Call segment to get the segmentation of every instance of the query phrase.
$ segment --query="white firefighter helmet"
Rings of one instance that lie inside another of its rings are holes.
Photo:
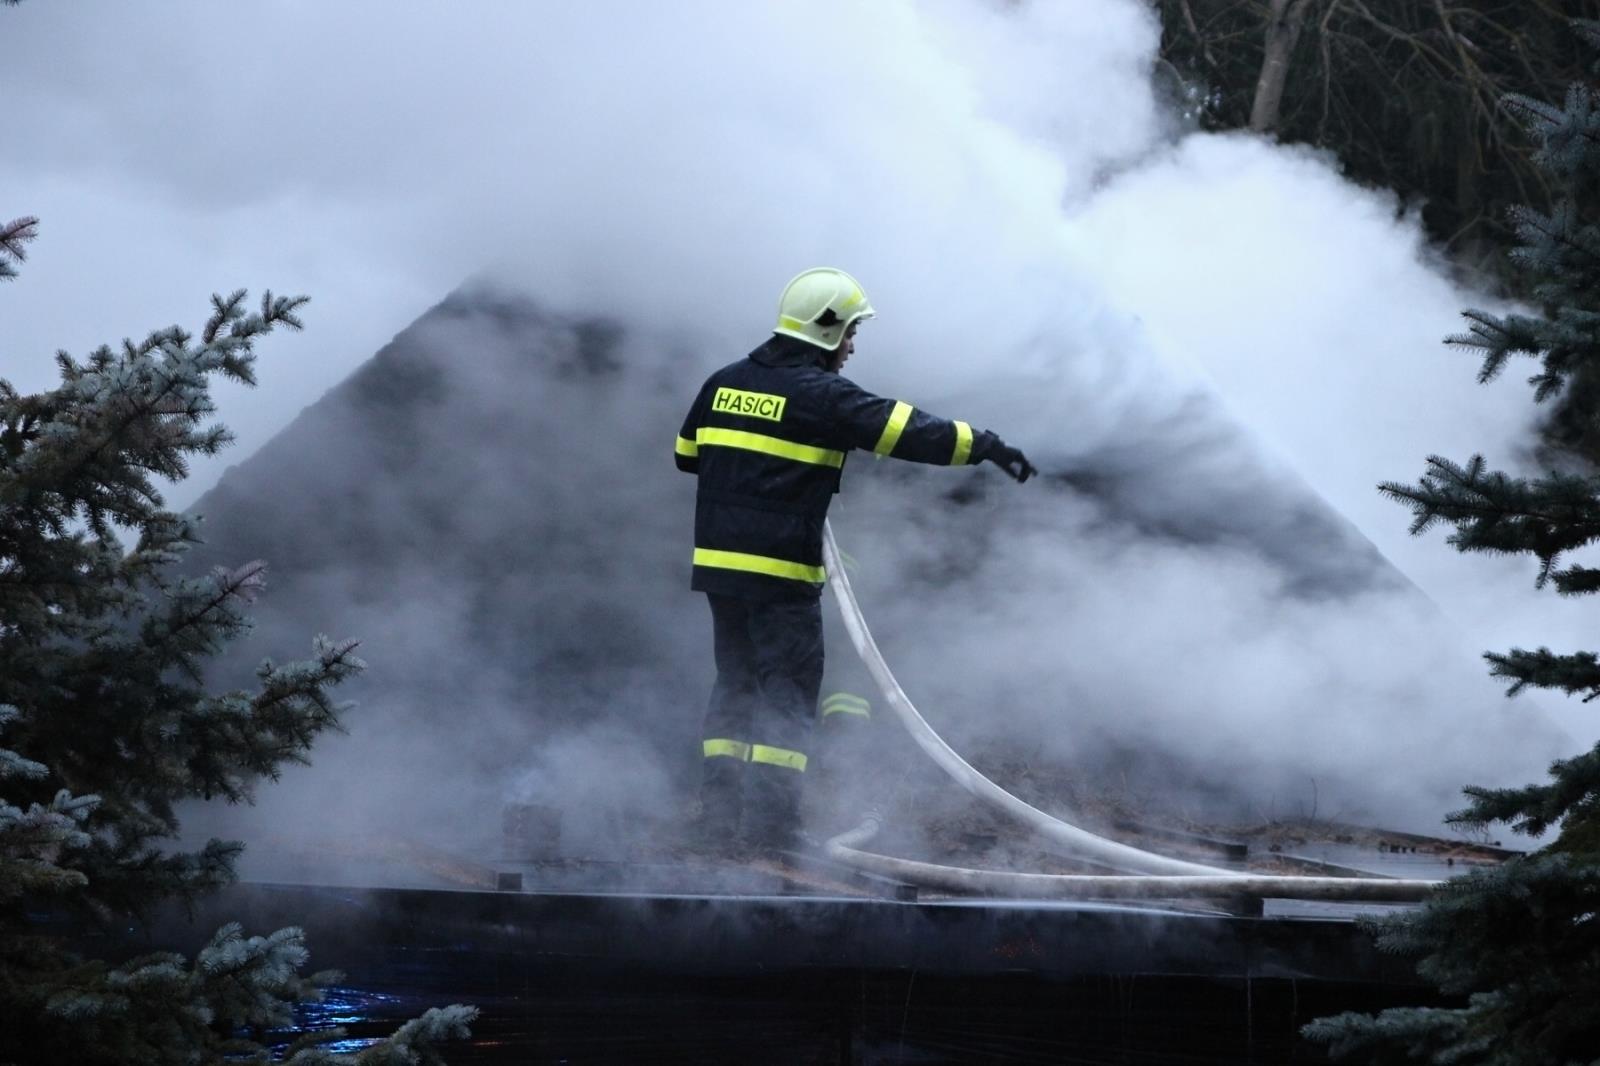
[[[778,322],[773,332],[799,339],[831,351],[837,349],[851,323],[875,316],[875,312],[860,285],[850,274],[835,268],[820,267],[803,271],[787,284],[780,299]]]

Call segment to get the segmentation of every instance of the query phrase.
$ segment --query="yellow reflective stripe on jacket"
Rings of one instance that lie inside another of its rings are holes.
[[[701,426],[697,431],[696,446],[705,445],[728,447],[758,452],[810,464],[841,468],[846,457],[843,452],[820,447],[796,443],[763,434],[746,431]]]
[[[692,564],[698,566],[741,571],[819,584],[826,582],[826,572],[823,566],[816,566],[753,554],[695,547]]]
[[[969,459],[973,441],[973,433],[969,424],[959,420],[954,422],[956,430],[956,440],[950,465],[966,465]]]
[[[753,743],[750,747],[750,762],[779,766],[803,772],[807,764],[807,756],[797,751]]]
[[[822,716],[839,713],[870,717],[870,702],[863,698],[849,693],[833,693],[822,702]]]
[[[676,438],[675,451],[676,455],[692,458],[698,457],[698,443],[695,441],[680,436]]]
[[[914,410],[912,406],[901,401],[897,401],[887,421],[880,437],[873,449],[875,453],[886,456],[891,454]]]
[[[748,743],[727,739],[716,738],[703,740],[703,753],[706,758],[723,756],[730,757],[743,761],[748,761],[751,756],[751,747]]]

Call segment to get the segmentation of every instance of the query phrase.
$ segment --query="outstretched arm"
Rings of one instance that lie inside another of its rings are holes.
[[[940,465],[972,465],[986,460],[994,463],[1020,483],[1037,472],[1021,451],[1006,444],[995,434],[985,430],[975,431],[965,421],[945,419],[901,401],[889,400],[866,391],[844,378],[837,379],[835,404],[841,431],[850,446],[893,458]]]

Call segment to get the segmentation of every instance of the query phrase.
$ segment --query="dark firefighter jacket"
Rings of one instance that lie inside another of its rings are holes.
[[[692,589],[748,599],[815,598],[823,584],[822,531],[831,498],[837,492],[846,455],[853,449],[870,449],[879,455],[932,464],[961,465],[979,462],[996,438],[987,432],[974,433],[968,423],[940,418],[904,403],[875,396],[822,365],[826,352],[793,338],[774,336],[750,355],[713,373],[701,388],[677,437],[675,455],[678,469],[698,475]]]

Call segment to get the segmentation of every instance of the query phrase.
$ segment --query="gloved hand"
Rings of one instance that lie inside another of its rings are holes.
[[[1018,482],[1024,482],[1039,472],[1019,449],[1010,446],[996,436],[981,458],[996,464],[1008,475]]]

